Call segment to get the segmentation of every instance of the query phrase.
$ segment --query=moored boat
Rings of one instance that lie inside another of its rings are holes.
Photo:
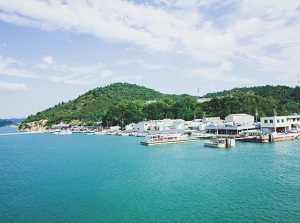
[[[54,131],[53,134],[56,135],[67,135],[72,134],[72,131],[68,130],[60,130],[58,131]]]
[[[166,133],[158,133],[150,134],[145,136],[145,141],[141,142],[139,142],[143,145],[151,146],[152,145],[172,144],[177,143],[193,142],[201,140],[199,138],[195,138],[191,137],[183,132],[168,132]]]
[[[224,148],[231,147],[235,146],[235,139],[227,138],[214,138],[210,139],[210,141],[204,143],[204,146],[209,147],[220,148]]]

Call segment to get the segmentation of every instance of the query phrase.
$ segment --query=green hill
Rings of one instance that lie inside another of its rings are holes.
[[[22,123],[21,127],[27,123],[45,119],[48,120],[47,125],[50,126],[62,122],[69,123],[73,120],[76,120],[84,122],[93,121],[93,122],[100,121],[104,119],[107,120],[106,114],[112,106],[122,102],[128,102],[138,104],[138,101],[143,104],[147,101],[157,101],[168,98],[173,101],[178,101],[178,99],[187,95],[170,95],[161,93],[151,89],[133,84],[123,83],[115,83],[104,87],[99,87],[91,90],[75,99],[68,102],[63,102],[53,107],[30,116]]]
[[[4,127],[9,126],[15,124],[13,121],[8,120],[4,120],[0,119],[0,127]]]
[[[264,98],[270,98],[275,99],[281,102],[294,101],[300,101],[300,87],[298,87],[298,86],[294,88],[286,86],[273,86],[267,85],[265,86],[247,87],[239,88],[234,88],[230,90],[225,90],[221,92],[209,93],[203,96],[203,97],[207,98],[211,98],[229,96],[236,94],[246,93],[255,95],[260,96]]]
[[[260,117],[267,116],[272,116],[275,108],[277,115],[289,115],[295,113],[300,113],[300,87],[296,87],[294,88],[286,86],[273,86],[267,85],[265,86],[250,87],[238,88],[234,88],[230,90],[226,90],[221,92],[210,93],[203,96],[205,98],[213,98],[201,108],[205,110],[211,115],[216,115],[222,117],[226,114],[235,113],[245,113],[249,114],[254,115],[257,110]]]
[[[178,118],[188,120],[195,118],[202,118],[204,115],[208,117],[216,116],[224,118],[229,114],[240,113],[246,113],[253,116],[257,110],[259,118],[260,117],[273,115],[275,108],[278,115],[288,115],[294,113],[300,113],[300,87],[293,88],[285,86],[265,86],[245,88],[234,88],[231,90],[207,94],[203,96],[212,100],[201,103],[197,103],[195,96],[185,95],[176,95],[164,94],[151,89],[133,84],[123,83],[116,83],[103,87],[93,89],[75,99],[68,102],[63,102],[53,107],[30,116],[20,125],[21,130],[29,127],[29,123],[36,123],[43,126],[46,121],[40,122],[42,120],[47,120],[46,127],[63,122],[76,124],[83,123],[86,125],[95,125],[96,122],[101,122],[105,125],[116,125],[127,124],[144,120],[151,120],[169,118]]]

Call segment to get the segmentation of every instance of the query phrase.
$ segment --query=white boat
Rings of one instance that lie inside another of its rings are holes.
[[[94,135],[105,135],[105,132],[100,131],[96,131],[95,133],[94,131]]]
[[[125,132],[119,132],[115,135],[118,136],[129,136],[129,133]]]
[[[152,145],[172,144],[177,143],[193,142],[201,140],[198,138],[193,138],[183,132],[169,132],[165,133],[158,133],[150,134],[145,136],[145,141],[141,142],[139,142],[143,145],[151,146]]]
[[[84,134],[87,135],[94,135],[95,133],[95,131],[91,131],[93,130],[89,131],[84,131]]]
[[[214,138],[210,139],[210,141],[204,143],[204,146],[209,147],[220,148],[224,148],[231,147],[235,146],[235,139],[227,138]]]
[[[56,135],[67,135],[72,134],[72,131],[68,130],[60,130],[58,131],[54,131],[53,134]]]

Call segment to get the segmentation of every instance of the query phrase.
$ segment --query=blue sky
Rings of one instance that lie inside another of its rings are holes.
[[[104,0],[0,0],[0,93],[1,101],[0,118],[25,117],[53,106],[59,102],[72,100],[91,89],[117,82],[133,83],[165,93],[198,95],[240,87],[271,85],[284,85],[293,87],[297,85],[297,76],[300,72],[300,0],[294,0],[166,0],[138,1]]]

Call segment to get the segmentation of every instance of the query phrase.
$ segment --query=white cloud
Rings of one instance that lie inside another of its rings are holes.
[[[7,45],[6,43],[2,43],[1,45],[0,43],[0,50],[4,49]]]
[[[86,85],[91,84],[100,83],[103,78],[110,78],[113,74],[113,72],[104,68],[103,64],[99,63],[90,65],[71,65],[65,64],[55,63],[52,57],[48,56],[43,58],[44,64],[33,65],[18,61],[13,58],[9,57],[4,57],[0,55],[0,75],[10,76],[14,77],[35,79],[39,79],[48,80],[54,82],[60,82],[68,84],[82,85]]]
[[[51,65],[54,63],[54,59],[50,56],[45,56],[45,58],[44,56],[42,60],[46,63],[46,64]]]
[[[232,70],[232,66],[230,62],[223,61],[219,66],[220,67],[204,67],[197,69],[187,71],[189,78],[194,80],[199,83],[207,84],[209,83],[213,83],[217,84],[217,85],[226,83],[235,86],[247,85],[252,83],[256,83],[253,77],[247,77],[240,75],[232,74],[231,72],[227,72]]]
[[[231,62],[225,61],[223,61],[220,66],[220,70],[223,71],[231,71],[233,67]]]
[[[0,93],[9,93],[23,91],[28,90],[28,87],[23,83],[14,83],[4,82],[0,82]]]
[[[24,68],[24,64],[10,57],[5,57],[0,55],[0,75],[12,76],[16,77],[25,78],[37,78],[40,76],[33,72]]]
[[[139,46],[151,52],[159,52],[184,55],[201,62],[206,67],[216,66],[218,70],[218,78],[223,77],[227,80],[239,81],[242,77],[228,79],[223,71],[232,71],[233,67],[237,67],[236,61],[242,61],[250,69],[289,75],[299,72],[300,68],[297,62],[299,55],[297,51],[300,44],[300,19],[299,15],[300,1],[296,0],[277,1],[269,0],[243,0],[239,1],[229,0],[156,0],[145,3],[135,3],[135,1],[124,1],[118,0],[110,1],[100,0],[78,1],[61,1],[57,0],[47,1],[29,0],[25,1],[13,0],[0,0],[0,20],[20,25],[35,27],[45,30],[61,30],[71,32],[90,34],[110,42],[124,42]],[[92,80],[92,73],[96,68],[92,66],[72,66],[55,64],[52,57],[46,56],[43,61],[52,68],[39,65],[40,69],[44,68],[63,73],[69,72],[80,75],[86,75]],[[147,69],[161,69],[160,65],[151,64],[141,61],[134,62]],[[17,70],[9,70],[12,74],[17,75]],[[122,61],[123,65],[131,63],[130,61]],[[55,77],[56,80],[65,80],[67,79]],[[33,75],[27,72],[27,76]],[[73,75],[68,78],[75,78]]]
[[[143,78],[143,76],[141,75],[136,75],[135,78],[137,80],[142,80]]]
[[[109,70],[104,70],[101,75],[103,78],[107,78],[112,76],[113,74],[113,72]]]
[[[159,64],[152,63],[146,62],[142,60],[121,60],[123,61],[119,61],[115,64],[122,66],[134,64],[136,64],[148,70],[158,70],[163,68],[163,65]]]

